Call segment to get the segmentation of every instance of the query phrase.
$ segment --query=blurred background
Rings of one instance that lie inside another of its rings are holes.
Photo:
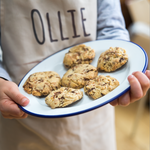
[[[123,107],[119,106],[115,107],[116,123],[116,128],[117,148],[119,150],[150,150],[150,122],[149,124],[150,116],[149,108],[150,100],[150,90],[147,95],[145,97],[138,101],[126,107]],[[132,42],[136,43],[142,47],[143,47],[147,53],[150,60],[150,0],[120,0],[121,4],[122,12],[125,20],[126,26],[130,34],[130,38]],[[0,48],[0,60],[2,55]],[[150,62],[148,68],[149,70],[150,68]]]
[[[117,146],[118,150],[150,150],[150,113],[149,109],[150,101],[150,89],[148,93],[145,97],[138,101],[126,107],[123,107],[119,106],[115,107],[116,123],[116,128]],[[138,44],[139,45],[144,48],[148,55],[150,61],[150,0],[120,0],[121,4],[122,12],[125,20],[126,26],[129,32],[131,41]],[[149,70],[150,68],[150,62],[148,68]]]

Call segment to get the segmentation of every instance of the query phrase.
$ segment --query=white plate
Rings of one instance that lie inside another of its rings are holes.
[[[63,60],[65,53],[67,53],[70,48],[65,49],[54,54],[50,56],[41,62],[28,72],[24,77],[19,84],[19,88],[20,92],[28,98],[29,98],[30,102],[26,107],[19,106],[23,111],[31,115],[33,115],[39,117],[52,118],[61,117],[65,117],[80,114],[95,109],[104,105],[110,102],[119,97],[130,89],[130,86],[128,82],[127,77],[135,71],[140,71],[145,72],[146,69],[148,64],[148,58],[146,52],[138,45],[134,43],[126,41],[118,40],[96,40],[98,41],[94,41],[83,43],[89,46],[95,50],[96,54],[96,56],[91,64],[92,65],[96,67],[98,59],[101,53],[105,51],[111,47],[121,47],[125,49],[129,57],[129,59],[127,63],[121,68],[114,72],[110,73],[99,73],[99,75],[101,74],[105,75],[109,75],[116,78],[120,83],[120,84],[116,89],[104,96],[96,100],[91,100],[88,96],[84,94],[83,98],[79,101],[69,106],[64,108],[60,108],[52,109],[45,104],[45,99],[43,98],[39,98],[25,92],[23,88],[23,85],[29,76],[30,75],[36,72],[47,71],[53,71],[57,72],[62,78],[66,71],[67,71],[63,65]]]

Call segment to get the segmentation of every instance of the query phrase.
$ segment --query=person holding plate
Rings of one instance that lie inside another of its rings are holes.
[[[23,1],[17,0],[13,1],[7,0],[1,0],[1,20],[0,24],[1,28],[1,45],[3,53],[3,59],[0,63],[0,116],[0,149],[5,150],[11,149],[18,150],[78,150],[116,150],[114,111],[114,106],[119,105],[126,106],[133,102],[137,101],[145,95],[149,88],[150,71],[148,70],[144,73],[138,71],[129,76],[128,79],[131,86],[130,90],[116,100],[112,101],[111,103],[92,111],[82,114],[70,117],[56,118],[41,118],[32,116],[27,114],[20,109],[17,104],[24,106],[28,105],[30,100],[20,93],[17,85],[26,73],[37,64],[47,57],[67,47],[90,41],[105,39],[112,39],[125,40],[129,41],[129,36],[125,26],[124,20],[121,11],[119,0],[85,0],[87,1],[79,0],[74,1],[62,0],[43,0],[42,2],[39,0],[34,1],[34,0]]]

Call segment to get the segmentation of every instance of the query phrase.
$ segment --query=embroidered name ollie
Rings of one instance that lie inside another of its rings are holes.
[[[45,40],[45,31],[44,27],[43,20],[40,13],[37,9],[33,9],[31,12],[31,16],[33,31],[36,41],[40,44],[44,44]],[[66,12],[70,13],[71,17],[72,27],[74,35],[73,34],[72,38],[77,38],[81,36],[82,35],[78,35],[76,30],[75,21],[74,17],[75,13],[76,10],[69,10]],[[64,37],[63,32],[63,28],[61,16],[61,12],[59,11],[57,12],[59,25],[60,36],[62,41],[65,40],[69,40],[69,37]],[[59,40],[54,38],[53,39],[52,33],[50,20],[49,13],[46,13],[46,19],[48,27],[49,36],[50,42],[56,42]],[[85,11],[85,8],[81,8],[80,10],[81,16],[82,27],[83,31],[83,35],[86,37],[91,35],[90,33],[86,33],[85,24],[86,18],[84,18],[83,11],[84,9]],[[40,21],[41,25],[42,37],[38,37],[37,32],[35,26],[35,14],[38,15],[39,23]]]

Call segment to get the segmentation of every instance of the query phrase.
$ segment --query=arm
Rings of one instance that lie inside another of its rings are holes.
[[[16,103],[21,104],[19,105],[26,106],[29,102],[29,100],[20,93],[18,88],[17,84],[16,84],[12,82],[10,77],[6,71],[4,70],[1,59],[0,62],[0,111],[3,116],[3,117],[11,119],[15,118],[19,119],[22,118],[26,118],[27,116],[28,115],[21,110],[20,109]]]
[[[98,0],[98,10],[97,8],[98,13],[97,26],[97,39],[114,39],[129,40],[129,36],[128,32],[125,27],[125,24],[123,16],[121,11],[120,2],[119,0]],[[138,71],[133,73],[128,77],[128,81],[129,81],[131,87],[130,90],[117,99],[111,102],[110,104],[114,106],[120,105],[125,106],[129,105],[129,104],[138,100],[145,96],[150,86],[150,70],[148,70],[144,73]]]

